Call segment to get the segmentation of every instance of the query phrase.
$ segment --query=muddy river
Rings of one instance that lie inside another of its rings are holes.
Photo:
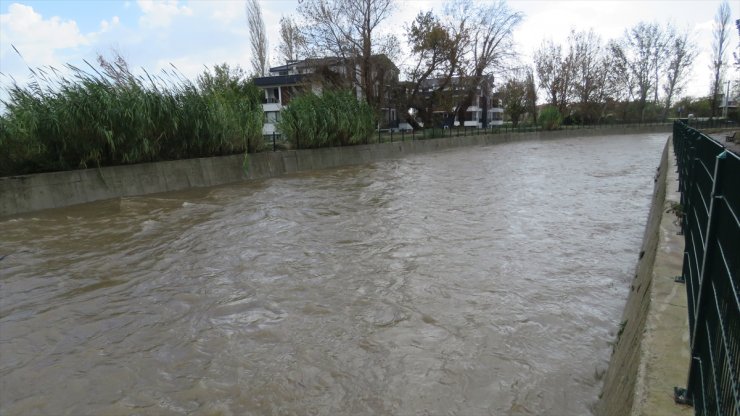
[[[319,171],[227,186],[105,201],[0,220],[0,415],[589,415],[598,397],[638,255],[656,170],[666,133],[512,143],[456,149],[356,167]]]

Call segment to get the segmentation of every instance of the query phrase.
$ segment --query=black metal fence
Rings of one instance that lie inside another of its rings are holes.
[[[439,127],[434,126],[415,130],[385,129],[379,129],[373,134],[365,139],[364,144],[370,144],[414,140],[421,140],[448,137],[459,137],[480,135],[537,132],[545,131],[541,125],[521,123],[515,127],[508,123],[503,125],[493,125],[481,128],[469,126]],[[673,121],[653,120],[642,122],[622,123],[616,122],[584,124],[563,124],[556,130],[582,130],[608,128],[622,128],[626,130],[632,128],[665,126],[667,130],[673,125]],[[264,145],[261,151],[277,151],[302,148],[299,144],[291,144],[287,137],[276,131],[272,133],[263,135]],[[685,124],[698,129],[713,128],[730,128],[737,125],[734,121],[725,119],[681,119]]]
[[[690,335],[691,359],[686,389],[676,389],[676,401],[686,403],[693,403],[696,415],[725,415],[740,416],[740,182],[740,157],[724,148],[721,143],[680,121],[675,121],[673,131],[673,140],[679,173],[679,187],[683,214],[682,227],[685,243],[682,277],[686,284]]]

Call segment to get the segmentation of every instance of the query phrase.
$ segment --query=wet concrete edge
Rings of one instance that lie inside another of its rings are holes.
[[[577,130],[563,130],[552,132],[509,133],[452,137],[424,140],[409,140],[378,144],[249,154],[247,158],[241,155],[160,162],[18,176],[0,178],[0,217],[8,216],[108,199],[228,184],[247,180],[268,178],[297,172],[361,164],[418,153],[422,153],[457,147],[494,144],[511,141],[544,140],[577,137],[648,133],[669,131],[670,125],[631,127],[611,127]]]

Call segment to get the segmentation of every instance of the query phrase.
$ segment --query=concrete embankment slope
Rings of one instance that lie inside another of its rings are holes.
[[[693,415],[693,408],[675,404],[673,400],[673,386],[685,387],[689,365],[688,320],[685,286],[674,281],[674,277],[680,275],[683,256],[683,237],[676,234],[681,230],[673,208],[681,200],[677,190],[678,186],[674,153],[669,139],[664,151],[656,179],[652,203],[640,253],[640,257],[623,315],[613,353],[606,375],[597,414],[603,416],[643,415],[647,416],[674,415]]]
[[[181,190],[193,187],[207,187],[254,179],[267,178],[296,172],[368,163],[385,159],[402,157],[407,154],[421,153],[462,146],[487,145],[511,141],[606,135],[662,132],[670,129],[669,125],[626,127],[522,133],[509,133],[454,137],[425,140],[408,140],[400,142],[341,147],[250,154],[246,160],[243,155],[183,160],[39,174],[0,178],[0,216],[7,216],[113,198]]]

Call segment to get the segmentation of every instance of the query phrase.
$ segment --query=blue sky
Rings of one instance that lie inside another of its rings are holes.
[[[188,77],[195,77],[204,67],[224,62],[249,68],[248,34],[243,0],[132,0],[126,1],[0,0],[0,72],[22,82],[31,76],[26,68],[50,65],[60,68],[65,63],[80,65],[84,59],[93,62],[97,53],[109,55],[114,49],[127,59],[131,67],[154,72],[173,64]],[[641,21],[671,22],[680,28],[688,28],[701,49],[687,93],[695,96],[707,94],[709,89],[709,50],[712,22],[720,0],[668,1],[563,1],[509,0],[509,6],[526,14],[524,22],[514,35],[524,63],[530,63],[532,53],[546,37],[563,42],[571,29],[582,30],[594,29],[604,40],[620,36],[624,29]],[[382,30],[397,34],[403,43],[402,29],[420,10],[441,9],[442,0],[398,0],[395,12]],[[281,16],[294,14],[299,0],[261,0],[271,51],[278,45],[278,23]],[[731,2],[733,21],[740,17],[737,2]],[[737,31],[732,26],[731,51],[737,46]],[[24,59],[19,58],[10,45],[19,49]]]

